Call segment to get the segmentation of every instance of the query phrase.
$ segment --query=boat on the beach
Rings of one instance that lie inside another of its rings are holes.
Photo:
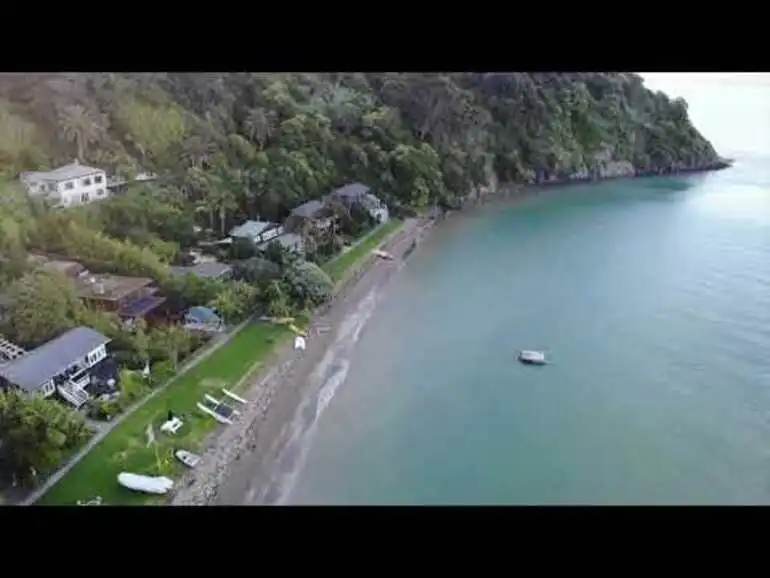
[[[532,365],[543,365],[547,364],[547,360],[544,352],[531,350],[521,350],[518,355],[518,360],[522,363]]]
[[[373,251],[373,254],[383,259],[388,260],[395,260],[394,256],[391,254],[383,250],[379,249]]]
[[[174,454],[177,459],[186,466],[193,468],[197,466],[201,462],[201,457],[193,453],[186,450],[177,450]]]
[[[172,489],[174,484],[173,480],[163,476],[154,477],[124,472],[118,474],[118,483],[125,488],[146,493],[157,494],[166,494]]]

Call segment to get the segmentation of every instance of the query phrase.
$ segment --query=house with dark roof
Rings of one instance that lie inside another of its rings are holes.
[[[389,219],[389,214],[388,207],[375,195],[371,191],[370,187],[360,183],[352,183],[334,190],[325,199],[326,203],[333,201],[341,203],[349,207],[357,203],[368,212],[376,222],[383,223]]]
[[[303,256],[305,251],[305,242],[301,235],[294,233],[286,233],[264,242],[257,246],[257,250],[264,251],[273,243],[276,243],[281,246],[284,251],[293,252],[299,256]]]
[[[156,311],[167,299],[159,294],[159,290],[152,279],[143,277],[131,277],[116,275],[91,273],[81,264],[74,261],[46,259],[41,263],[41,268],[46,271],[59,273],[71,279],[74,284],[77,296],[82,300],[95,308],[116,313],[123,319],[145,318]]]
[[[328,198],[348,204],[351,204],[357,202],[361,202],[370,191],[369,187],[360,183],[352,183],[334,190],[328,195]]]
[[[87,203],[105,198],[109,195],[105,170],[86,166],[75,160],[74,162],[50,171],[24,172],[20,176],[30,195],[44,198],[55,206],[67,207]]]
[[[332,226],[332,218],[328,216],[326,207],[323,201],[316,200],[312,200],[296,207],[292,210],[284,225],[284,230],[293,233],[298,233],[305,230],[309,227],[325,230]]]
[[[174,266],[170,268],[175,275],[182,277],[189,275],[204,279],[228,280],[232,275],[232,266],[225,263],[220,263],[203,262],[192,265],[186,266]]]
[[[258,244],[268,241],[282,234],[284,230],[280,224],[267,221],[258,221],[248,220],[242,224],[233,228],[229,234],[230,238],[234,239],[243,239]]]
[[[92,373],[98,373],[98,366],[109,360],[106,347],[110,339],[89,327],[81,326],[70,330],[43,345],[8,362],[0,364],[0,386],[14,388],[26,393],[48,397],[57,393],[63,399],[78,409],[89,400],[91,395],[87,391],[92,384]],[[114,385],[117,379],[117,366],[114,377],[106,375],[101,376]]]

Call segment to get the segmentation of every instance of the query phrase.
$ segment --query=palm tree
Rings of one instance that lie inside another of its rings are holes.
[[[257,143],[262,150],[274,131],[275,117],[273,111],[267,112],[261,108],[256,108],[249,111],[243,124],[247,135],[251,141]]]
[[[234,293],[230,290],[225,290],[220,292],[214,300],[210,303],[210,307],[216,309],[225,324],[227,324],[236,316],[240,313],[239,306]]]
[[[207,164],[216,151],[216,143],[206,135],[195,134],[182,143],[181,158],[188,163],[188,166],[201,169]]]
[[[169,358],[172,364],[175,373],[178,368],[179,354],[189,343],[189,332],[180,325],[170,324],[158,329],[158,334],[159,338],[169,353]]]
[[[64,108],[59,116],[59,122],[61,123],[65,138],[77,146],[78,160],[84,159],[88,146],[98,138],[99,134],[99,128],[97,124],[85,108],[79,105],[71,105]]]
[[[207,185],[206,195],[203,201],[204,205],[210,213],[211,217],[211,227],[214,228],[215,213],[219,213],[220,227],[220,231],[223,237],[226,233],[226,222],[228,212],[236,210],[238,206],[236,194],[227,178],[219,174],[208,173],[207,178]]]

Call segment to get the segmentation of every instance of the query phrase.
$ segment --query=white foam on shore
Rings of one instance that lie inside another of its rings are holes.
[[[315,420],[319,418],[331,401],[338,388],[345,380],[347,376],[350,364],[348,360],[342,360],[340,364],[340,368],[330,377],[318,393],[316,405]]]
[[[345,382],[350,366],[350,361],[355,347],[367,322],[375,311],[380,293],[379,289],[374,289],[359,303],[354,312],[347,316],[339,327],[337,337],[311,375],[307,397],[303,400],[291,424],[291,433],[288,441],[277,461],[277,469],[263,497],[269,492],[277,494],[274,504],[281,505],[287,503],[306,458],[319,419],[334,397],[340,386]]]

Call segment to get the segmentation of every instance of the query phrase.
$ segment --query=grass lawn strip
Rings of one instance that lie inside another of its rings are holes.
[[[221,391],[222,386],[232,391],[242,390],[247,382],[246,377],[255,371],[266,361],[277,342],[285,340],[291,333],[283,326],[253,323],[248,325],[228,343],[222,346],[130,416],[110,433],[36,503],[43,505],[71,504],[101,496],[105,504],[140,504],[163,503],[166,497],[141,494],[121,487],[117,481],[117,475],[123,471],[141,474],[178,477],[184,467],[172,456],[175,448],[198,451],[207,434],[216,427],[217,421],[199,411],[195,403],[202,401],[204,393],[220,399],[224,397]],[[168,410],[184,415],[185,424],[177,434],[172,436],[159,432],[159,426],[166,421]],[[146,432],[149,422],[155,426],[156,443],[147,448]]]
[[[344,253],[338,257],[326,263],[323,268],[336,283],[344,281],[346,277],[354,272],[356,265],[363,261],[380,245],[386,241],[393,235],[403,228],[404,222],[400,220],[390,220],[379,227],[366,236]]]

